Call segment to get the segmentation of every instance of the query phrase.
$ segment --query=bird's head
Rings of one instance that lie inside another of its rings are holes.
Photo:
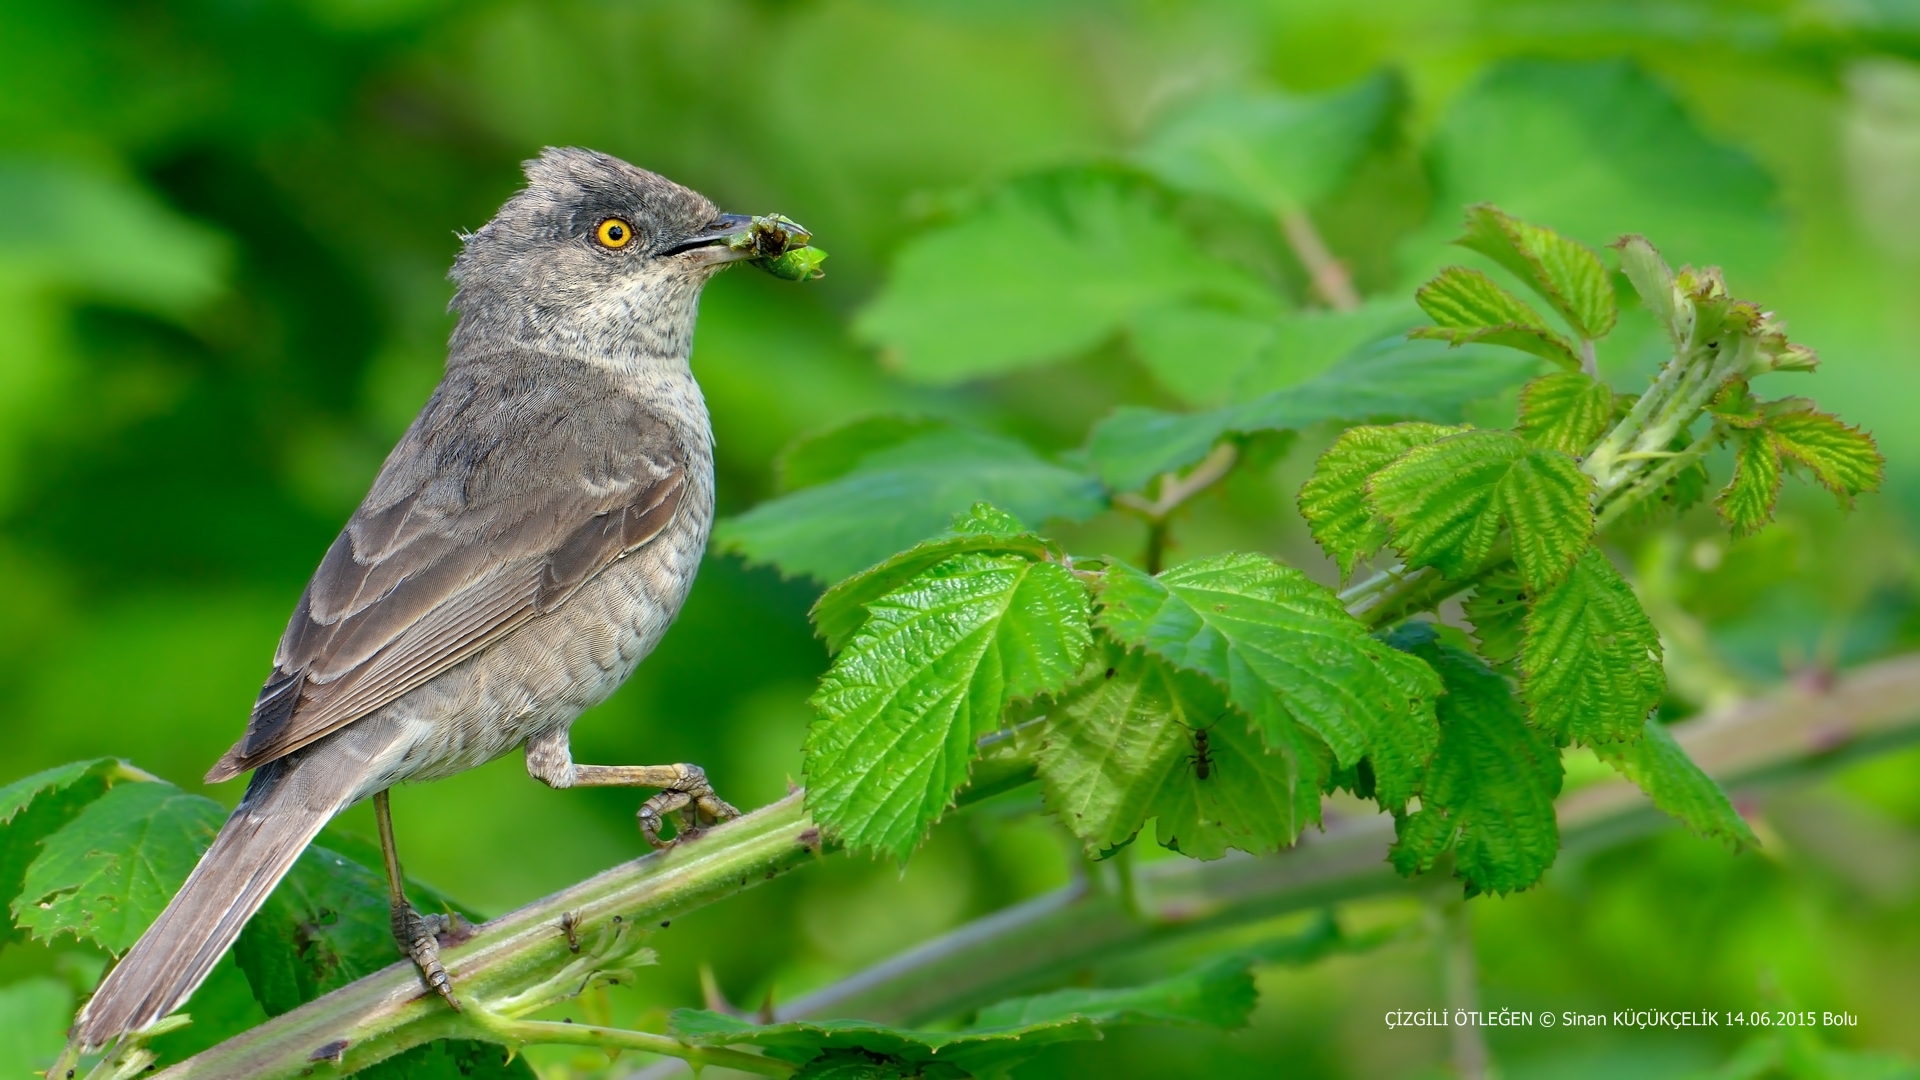
[[[520,345],[599,357],[644,356],[684,359],[688,352],[699,291],[717,270],[756,253],[730,247],[726,241],[748,229],[750,217],[724,213],[699,193],[603,153],[577,148],[550,148],[524,166],[528,182],[486,225],[468,235],[451,273],[457,287],[452,306],[461,316],[455,346]]]

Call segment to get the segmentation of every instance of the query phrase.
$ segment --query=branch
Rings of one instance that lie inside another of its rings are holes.
[[[1345,265],[1333,255],[1306,212],[1302,210],[1290,210],[1280,213],[1281,229],[1291,249],[1308,272],[1315,291],[1336,311],[1354,311],[1362,305],[1362,300],[1352,283],[1351,276]]]

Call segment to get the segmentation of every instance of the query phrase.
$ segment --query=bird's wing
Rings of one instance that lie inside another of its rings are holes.
[[[283,756],[401,697],[555,607],[607,565],[658,536],[678,512],[689,483],[688,467],[661,423],[642,414],[585,431],[563,402],[512,402],[503,414],[498,394],[469,394],[464,402],[444,386],[384,467],[374,490],[330,548],[296,608],[242,740],[208,774],[219,781]]]

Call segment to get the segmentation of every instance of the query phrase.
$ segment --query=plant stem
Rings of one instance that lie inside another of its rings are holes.
[[[1448,889],[1449,895],[1430,899],[1435,925],[1435,938],[1441,962],[1445,1006],[1450,1015],[1465,1011],[1476,1016],[1479,1010],[1477,960],[1474,949],[1472,918],[1467,904],[1455,889]],[[1489,1055],[1482,1031],[1477,1025],[1454,1023],[1449,1029],[1454,1070],[1461,1080],[1484,1080],[1488,1073]]]
[[[1281,230],[1291,249],[1308,273],[1314,290],[1335,311],[1354,311],[1363,304],[1345,265],[1333,255],[1305,210],[1293,209],[1279,213]]]
[[[629,1049],[671,1056],[695,1065],[716,1065],[740,1071],[778,1077],[791,1076],[798,1068],[781,1060],[723,1047],[699,1047],[664,1035],[592,1025],[545,1021],[518,1021],[477,1013],[477,1019],[494,1040],[512,1046],[535,1044],[572,1044],[624,1050]]]

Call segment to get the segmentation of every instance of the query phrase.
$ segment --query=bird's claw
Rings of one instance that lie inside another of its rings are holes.
[[[740,816],[740,811],[717,796],[701,768],[693,765],[679,765],[680,777],[672,784],[644,802],[637,815],[642,833],[649,845],[657,849],[697,837],[712,825]],[[676,815],[676,837],[672,842],[660,840],[659,833],[668,814]]]

